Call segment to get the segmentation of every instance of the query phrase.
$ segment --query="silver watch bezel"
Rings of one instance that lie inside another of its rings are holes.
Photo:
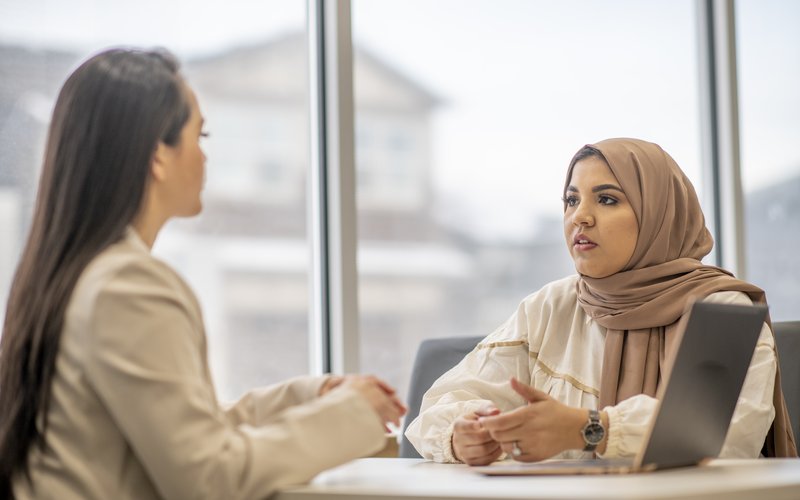
[[[589,420],[582,428],[581,433],[585,444],[584,451],[594,451],[599,444],[601,443],[605,436],[606,430],[602,423],[599,411],[595,410],[589,410]]]

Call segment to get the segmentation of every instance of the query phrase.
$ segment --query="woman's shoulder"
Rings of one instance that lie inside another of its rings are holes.
[[[703,299],[703,301],[717,303],[726,304],[749,305],[753,304],[752,300],[746,293],[739,291],[719,291],[709,295]]]
[[[523,342],[538,350],[546,337],[552,333],[562,333],[572,331],[575,323],[585,324],[585,316],[577,301],[576,287],[578,276],[574,275],[548,283],[522,300],[514,314],[509,318],[496,330],[485,339],[483,343]]]
[[[570,311],[577,306],[577,292],[576,287],[578,279],[578,275],[571,275],[564,278],[548,283],[535,292],[527,296],[523,301],[526,309],[539,309],[560,310],[567,307]]]
[[[127,235],[104,250],[91,261],[82,274],[74,290],[70,306],[82,310],[90,310],[100,295],[111,296],[118,296],[122,299],[136,295],[147,295],[160,296],[183,302],[195,303],[195,298],[189,287],[178,274],[167,264],[151,255],[142,242],[131,235]]]

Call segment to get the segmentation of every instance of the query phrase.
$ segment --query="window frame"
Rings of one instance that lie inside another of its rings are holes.
[[[351,27],[351,0],[308,0],[308,19],[312,140],[311,154],[310,197],[312,264],[311,337],[313,373],[355,373],[359,367],[359,334],[357,244],[355,199],[356,191],[354,144],[353,55]],[[709,262],[733,271],[740,279],[746,279],[743,208],[738,111],[738,92],[734,0],[696,0],[697,49],[699,65],[702,163],[704,208],[716,245]]]

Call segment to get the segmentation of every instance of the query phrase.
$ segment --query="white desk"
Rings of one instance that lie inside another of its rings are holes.
[[[287,489],[275,495],[273,500],[366,500],[370,499],[391,500],[497,499],[502,500],[527,498],[532,499],[704,499],[708,500],[765,499],[800,500],[800,459],[768,460],[716,460],[710,466],[627,475],[538,477],[485,477],[470,471],[468,466],[435,464],[413,459],[372,458],[357,460],[321,474],[310,485]]]

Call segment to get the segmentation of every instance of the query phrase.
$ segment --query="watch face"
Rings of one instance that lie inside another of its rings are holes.
[[[605,431],[601,424],[597,423],[590,423],[585,427],[583,432],[585,441],[589,444],[596,445],[600,443],[604,437]]]

